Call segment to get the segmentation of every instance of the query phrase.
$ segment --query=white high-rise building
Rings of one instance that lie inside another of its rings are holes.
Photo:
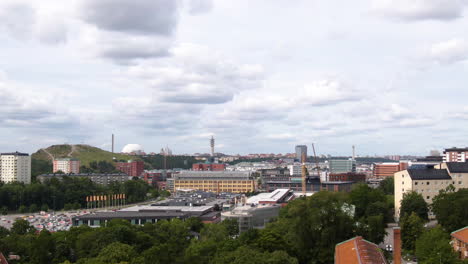
[[[31,183],[31,158],[29,154],[23,153],[16,152],[12,153],[0,153],[0,181],[7,183],[16,181],[21,182],[28,184]]]

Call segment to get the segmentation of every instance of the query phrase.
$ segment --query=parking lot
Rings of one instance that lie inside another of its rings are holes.
[[[31,214],[22,214],[6,215],[0,216],[0,226],[10,229],[15,221],[15,220],[19,218],[27,220],[28,222],[38,230],[46,229],[53,232],[58,231],[69,230],[72,225],[71,218],[76,215],[80,215],[88,213],[87,211],[73,211],[71,212],[56,212],[58,213],[50,212],[43,212]]]

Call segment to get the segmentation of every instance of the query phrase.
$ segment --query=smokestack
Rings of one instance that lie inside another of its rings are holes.
[[[112,134],[112,153],[114,153],[114,134]]]
[[[352,160],[355,160],[355,147],[353,144],[352,149]]]
[[[210,140],[211,154],[212,157],[214,157],[214,152],[215,140],[213,136],[212,136]]]
[[[396,264],[401,264],[401,231],[399,227],[394,227],[393,230],[393,236],[394,241],[393,250],[393,263]]]

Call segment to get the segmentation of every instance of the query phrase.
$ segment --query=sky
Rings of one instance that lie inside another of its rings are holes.
[[[363,0],[349,1],[327,0],[156,0],[0,0],[0,152],[19,151],[30,153],[53,144],[87,144],[110,150],[111,134],[115,134],[117,151],[130,143],[142,145],[146,152],[157,152],[168,145],[175,154],[209,152],[209,138],[213,135],[216,140],[216,151],[231,154],[294,152],[294,145],[315,143],[318,154],[351,155],[351,146],[355,145],[357,155],[375,155],[398,154],[428,155],[430,150],[467,146],[468,122],[468,36],[468,0]]]

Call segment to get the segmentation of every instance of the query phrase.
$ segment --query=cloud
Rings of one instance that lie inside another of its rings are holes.
[[[404,0],[373,0],[373,11],[384,16],[391,18],[407,21],[430,20],[451,20],[456,19],[462,16],[465,3],[463,0],[410,0],[412,1]]]
[[[21,2],[17,3],[8,2],[0,5],[0,21],[2,22],[0,25],[5,30],[14,37],[20,39],[29,39],[34,31],[34,26],[36,22],[36,16],[35,9]]]
[[[186,4],[188,4],[188,10],[191,15],[196,15],[205,13],[210,11],[213,7],[213,1],[211,0],[188,0]]]
[[[177,25],[179,5],[179,1],[175,0],[101,0],[97,1],[93,0],[86,0],[82,7],[82,17],[85,21],[94,25],[100,29],[112,31],[123,32],[134,34],[140,34],[161,35],[166,36],[171,35]]]
[[[468,44],[465,40],[459,39],[452,39],[450,40],[433,44],[429,50],[427,57],[436,62],[446,64],[451,64],[463,61],[468,59]]]
[[[149,87],[154,91],[154,95],[158,101],[169,103],[200,104],[219,104],[227,102],[233,99],[234,95],[244,90],[255,89],[259,88],[263,79],[263,69],[261,66],[244,64],[238,65],[223,56],[205,47],[189,44],[182,44],[175,47],[171,50],[171,56],[163,60],[142,62],[129,68],[128,73],[130,77],[135,77],[145,80]]]

